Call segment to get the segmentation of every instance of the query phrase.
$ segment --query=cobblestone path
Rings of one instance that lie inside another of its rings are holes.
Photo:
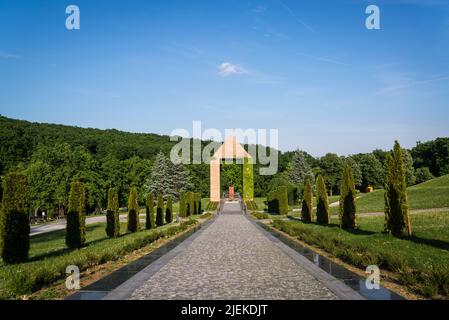
[[[320,299],[338,299],[333,293],[301,267],[273,243],[244,216],[236,214],[222,214],[207,229],[194,240],[188,248],[176,256],[163,267],[139,288],[133,292],[131,299],[149,299],[153,300],[178,299]]]

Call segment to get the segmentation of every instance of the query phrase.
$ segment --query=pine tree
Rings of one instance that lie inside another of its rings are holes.
[[[27,211],[28,207],[27,199],[28,191],[27,180],[25,176],[17,173],[12,173],[5,176],[3,180],[3,194],[0,212],[0,251],[3,261],[8,264],[23,262],[27,260],[30,246],[30,238],[29,240],[30,229]]]
[[[390,232],[393,236],[399,237],[406,233],[409,236],[413,235],[408,207],[406,175],[404,164],[404,159],[401,148],[398,142],[396,141],[392,155],[388,155],[385,164],[385,169],[386,173],[385,180],[385,228],[386,232]]]
[[[171,172],[170,163],[161,151],[156,157],[155,161],[153,165],[152,172],[149,180],[147,180],[146,186],[149,192],[155,195],[160,195],[158,194],[167,195],[172,194],[172,179]]]
[[[66,232],[66,244],[69,248],[74,249],[80,248],[84,246],[85,242],[85,212],[84,214],[85,206],[85,190],[84,185],[80,182],[73,182],[70,189],[68,207],[67,221]]]
[[[357,225],[356,204],[355,202],[356,198],[355,184],[353,175],[352,170],[350,166],[346,166],[343,171],[343,175],[341,180],[340,195],[340,225],[342,229],[349,230],[356,229]]]
[[[303,198],[301,216],[302,214],[302,220],[305,222],[311,222],[312,220],[313,208],[313,197],[312,186],[309,178],[305,178],[304,189],[304,194]]]
[[[166,223],[171,223],[173,219],[173,200],[172,196],[168,196],[166,207],[165,213],[166,211],[165,219]]]
[[[160,194],[159,193],[157,200],[156,219],[156,226],[159,227],[163,226],[164,224],[164,218],[163,214],[164,208],[164,203],[163,196]]]
[[[108,196],[107,211],[106,218],[107,222],[106,229],[106,233],[109,238],[116,238],[120,236],[120,228],[119,211],[119,207],[118,194],[116,188],[110,188],[108,191]]]
[[[146,229],[151,229],[155,228],[155,221],[154,202],[153,195],[150,193],[148,193],[146,199]]]
[[[179,216],[183,218],[187,217],[187,204],[186,193],[185,191],[181,191],[180,193],[179,208]]]
[[[130,195],[128,201],[128,219],[127,228],[128,232],[132,233],[140,231],[140,221],[139,210],[140,210],[138,202],[138,192],[136,187],[132,187],[130,191]]]
[[[292,159],[288,166],[287,171],[287,175],[289,182],[293,185],[301,185],[305,183],[305,178],[313,179],[314,175],[311,166],[307,162],[305,157],[304,152],[297,150],[294,154]]]
[[[171,166],[170,174],[172,183],[171,186],[171,190],[170,194],[175,198],[173,199],[179,199],[180,195],[180,190],[193,190],[194,186],[191,182],[191,174],[187,166],[181,163],[179,164],[171,164],[170,162]]]
[[[326,185],[324,179],[322,175],[318,175],[316,183],[317,193],[317,212],[316,214],[317,218],[317,222],[320,224],[326,225],[330,223],[330,214],[328,198]]]

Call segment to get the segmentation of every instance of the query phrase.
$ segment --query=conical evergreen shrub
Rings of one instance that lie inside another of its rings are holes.
[[[106,218],[107,222],[106,227],[106,233],[109,238],[116,238],[120,236],[120,229],[119,210],[118,191],[114,188],[108,189],[108,196],[107,211]]]
[[[166,223],[171,223],[173,220],[173,198],[172,196],[168,196],[166,206],[166,211],[165,209],[166,214],[165,215],[165,219]]]
[[[305,179],[304,189],[304,193],[302,205],[301,215],[304,222],[311,222],[312,220],[313,208],[313,195],[312,186],[309,178]]]
[[[187,217],[187,208],[186,193],[185,191],[181,191],[180,193],[179,208],[179,216],[183,218]]]
[[[195,208],[194,193],[192,192],[187,192],[187,216],[191,216],[195,214]]]
[[[156,227],[155,224],[155,218],[154,205],[154,201],[152,193],[151,192],[147,194],[146,201],[146,229],[152,229]]]
[[[85,206],[85,189],[84,185],[80,182],[73,182],[70,189],[69,198],[67,219],[66,234],[66,244],[69,248],[74,249],[80,248],[84,246],[85,242],[85,212],[84,214]]]
[[[408,236],[412,236],[412,229],[409,215],[407,194],[406,175],[402,150],[399,143],[396,141],[392,155],[389,154],[385,162],[385,230],[394,236],[399,237],[405,234]]]
[[[127,228],[128,232],[133,233],[140,231],[140,223],[139,210],[140,210],[138,202],[138,192],[136,187],[132,187],[130,191],[130,195],[128,201],[128,219]]]
[[[318,175],[316,183],[317,193],[317,211],[316,215],[317,219],[317,223],[321,224],[326,225],[330,223],[330,214],[328,198],[326,186],[325,181],[322,175]]]
[[[28,215],[28,205],[27,201],[28,193],[27,179],[25,175],[14,173],[6,175],[3,179],[3,193],[0,211],[0,251],[3,261],[7,264],[19,263],[27,260],[30,246],[30,238],[29,240],[30,229]]]
[[[343,171],[340,189],[340,225],[342,229],[351,230],[357,228],[357,222],[356,197],[355,184],[353,175],[352,170],[350,166],[346,166]]]
[[[156,226],[159,227],[163,226],[164,224],[164,202],[163,197],[162,195],[158,195],[157,201],[156,218]]]

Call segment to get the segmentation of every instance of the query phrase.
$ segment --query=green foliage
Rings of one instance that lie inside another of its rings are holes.
[[[217,210],[218,206],[219,206],[219,202],[209,202],[207,206],[206,207],[206,211],[213,211]]]
[[[83,247],[86,239],[85,216],[84,209],[85,211],[85,190],[84,185],[80,182],[76,181],[76,182],[71,183],[71,185],[68,203],[67,225],[66,228],[66,246],[72,249],[77,249]]]
[[[198,215],[202,213],[201,202],[201,195],[198,193],[194,193],[194,213]]]
[[[243,199],[244,201],[253,200],[254,198],[254,174],[253,163],[252,159],[246,158],[244,158],[243,167]]]
[[[106,229],[106,233],[108,237],[112,238],[116,238],[120,236],[120,229],[119,208],[118,191],[114,188],[110,188],[108,192],[108,199],[106,219],[107,220]]]
[[[268,208],[268,212],[273,214],[286,215],[287,215],[289,210],[288,201],[288,188],[284,186],[281,186],[276,189],[270,192],[267,197]]]
[[[248,210],[258,210],[258,206],[256,202],[253,200],[248,200],[250,201],[246,201],[245,204]]]
[[[236,163],[235,159],[233,163],[222,162],[221,167],[221,179],[220,177],[221,191],[228,192],[230,186],[234,186],[235,192],[243,193],[243,169],[241,164]]]
[[[372,186],[373,187],[377,187],[382,186],[383,182],[383,177],[384,173],[383,169],[382,164],[374,154],[369,153],[367,154],[360,154],[352,156],[352,157],[357,163],[360,168],[362,178],[359,187],[362,192],[366,191],[368,187]]]
[[[171,223],[173,220],[173,200],[172,196],[168,196],[167,201],[166,208],[166,212],[165,219],[166,223]]]
[[[319,165],[320,169],[320,173],[325,179],[327,187],[331,194],[338,194],[338,188],[341,178],[344,166],[344,159],[343,159],[337,155],[332,153],[327,153],[324,157],[320,158]]]
[[[186,196],[187,204],[187,216],[193,216],[195,213],[195,206],[194,193],[192,192],[187,192]]]
[[[304,193],[302,205],[301,216],[303,221],[306,222],[310,222],[312,221],[313,209],[313,195],[312,186],[309,178],[306,178],[304,184]]]
[[[423,143],[419,142],[417,144],[411,151],[415,164],[415,168],[421,168],[428,167],[433,176],[438,177],[449,174],[449,138],[438,138],[435,140]]]
[[[286,175],[291,185],[303,185],[305,181],[308,177],[310,179],[314,179],[314,175],[311,167],[306,160],[306,156],[303,151],[297,150],[294,154],[291,161],[288,166],[286,171]]]
[[[329,203],[328,198],[327,191],[324,179],[321,175],[319,175],[316,182],[317,188],[317,214],[316,212],[317,219],[317,223],[321,224],[326,225],[330,223],[330,216]]]
[[[264,220],[269,219],[269,215],[267,213],[255,212],[250,213],[258,220]]]
[[[6,264],[11,264],[23,262],[27,260],[30,246],[30,241],[29,236],[30,230],[28,216],[27,212],[28,206],[27,198],[28,194],[28,188],[27,179],[25,175],[14,173],[9,173],[3,179],[3,183],[2,187],[3,193],[0,211],[0,253],[3,260]]]
[[[148,193],[146,199],[145,204],[146,202],[146,229],[150,230],[156,227],[155,222],[154,200],[152,193]]]
[[[404,164],[404,159],[401,148],[398,142],[396,141],[392,155],[388,156],[385,164],[386,168],[385,185],[385,231],[389,232],[394,236],[400,237],[405,234],[411,237],[412,233],[408,207],[406,179],[406,174]]]
[[[130,193],[130,195],[128,201],[128,212],[127,231],[131,233],[137,232],[140,231],[140,219],[139,212],[140,210],[138,202],[138,192],[136,187],[132,187]]]
[[[163,197],[160,193],[157,198],[156,218],[156,226],[160,227],[164,225],[164,202]]]
[[[434,177],[427,166],[422,168],[418,168],[416,171],[416,183],[419,184],[426,182],[430,180],[434,179]]]
[[[340,225],[342,229],[351,230],[356,229],[357,225],[357,221],[356,196],[355,185],[351,167],[347,166],[343,172],[343,176],[341,180],[340,195],[340,205],[339,203],[340,211]]]
[[[187,217],[188,214],[187,209],[187,198],[185,190],[180,192],[179,209],[179,216],[183,218]]]

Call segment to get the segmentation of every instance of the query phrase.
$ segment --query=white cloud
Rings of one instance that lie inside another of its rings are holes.
[[[3,51],[0,50],[0,59],[19,59],[22,57],[19,55],[10,53]]]
[[[219,75],[224,77],[241,74],[245,74],[248,73],[246,69],[244,67],[228,62],[224,62],[226,63],[223,63],[218,67],[219,71]]]

